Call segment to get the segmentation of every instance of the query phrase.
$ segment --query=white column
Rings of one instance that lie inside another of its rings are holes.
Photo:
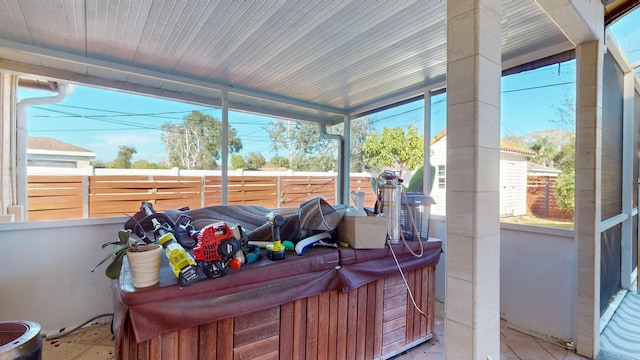
[[[576,352],[582,356],[594,358],[599,353],[599,337],[601,234],[600,230],[601,216],[601,172],[602,150],[602,106],[603,46],[601,41],[596,40],[579,45],[576,49],[577,77],[576,118],[575,200],[575,232],[577,239],[577,280],[578,290],[576,308]]]
[[[228,98],[228,91],[223,90],[221,99],[222,105],[222,120],[221,153],[221,174],[222,178],[221,195],[221,202],[224,206],[228,204],[228,169],[229,147],[229,140],[228,133],[229,135]]]
[[[446,212],[447,228],[445,328],[446,333],[445,354],[446,359],[498,359],[500,355],[500,278],[499,170],[500,110],[501,52],[501,0],[449,0],[447,4],[447,107],[447,169]]]
[[[12,160],[14,151],[12,145],[16,138],[12,134],[15,127],[16,109],[15,104],[16,82],[16,77],[10,74],[0,73],[0,145],[2,152],[0,159],[0,169],[2,190],[0,201],[0,215],[5,215],[9,206],[14,204],[15,189],[14,176],[15,167]]]
[[[431,176],[430,159],[431,152],[430,148],[431,136],[430,128],[431,120],[431,91],[427,90],[424,95],[424,152],[423,183],[423,191],[426,195],[430,195],[431,191],[431,184],[430,180]]]

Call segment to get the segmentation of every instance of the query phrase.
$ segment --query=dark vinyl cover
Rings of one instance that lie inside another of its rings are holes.
[[[245,265],[236,271],[230,270],[226,276],[214,279],[203,279],[188,287],[181,288],[177,283],[166,262],[162,264],[159,284],[145,289],[137,289],[132,286],[128,265],[125,261],[120,279],[113,282],[114,312],[113,326],[116,337],[116,347],[119,348],[125,319],[130,318],[137,342],[148,340],[161,334],[274,307],[299,299],[334,290],[349,291],[376,279],[398,275],[398,270],[388,248],[371,250],[342,249],[314,247],[306,250],[303,256],[298,256],[293,252],[287,252],[285,260],[272,261],[263,256],[257,262]],[[441,240],[431,239],[424,243],[424,255],[418,258],[410,254],[402,244],[393,245],[403,270],[408,271],[437,264],[441,253]],[[419,251],[418,242],[409,242],[414,252]]]

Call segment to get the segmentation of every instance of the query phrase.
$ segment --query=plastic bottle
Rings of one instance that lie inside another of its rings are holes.
[[[368,216],[364,210],[364,202],[365,192],[357,192],[353,191],[350,193],[353,201],[355,205],[354,207],[349,207],[347,210],[345,215],[352,216]]]

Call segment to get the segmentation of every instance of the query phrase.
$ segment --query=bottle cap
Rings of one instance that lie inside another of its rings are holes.
[[[229,264],[229,265],[232,269],[237,270],[242,266],[242,262],[238,259],[236,258],[232,258]]]

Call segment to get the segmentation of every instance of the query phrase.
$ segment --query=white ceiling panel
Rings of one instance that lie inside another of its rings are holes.
[[[412,97],[445,80],[446,62],[446,1],[348,1],[248,0],[190,1],[54,0],[0,0],[0,66],[8,70],[31,69],[39,75],[47,75],[57,79],[172,97],[212,105],[219,104],[222,90],[228,91],[230,104],[238,109],[325,123],[341,122],[345,115],[393,100]],[[534,60],[526,54],[552,55],[573,46],[533,0],[503,0],[502,60],[511,65]]]

